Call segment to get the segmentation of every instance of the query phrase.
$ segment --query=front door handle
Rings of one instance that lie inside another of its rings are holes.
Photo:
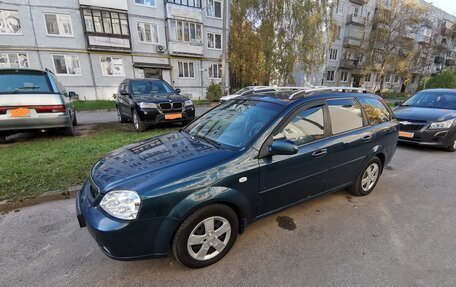
[[[327,155],[327,149],[322,149],[318,150],[312,153],[312,156],[315,157],[319,157]]]
[[[372,135],[367,135],[363,137],[362,140],[364,141],[368,141],[372,140]]]

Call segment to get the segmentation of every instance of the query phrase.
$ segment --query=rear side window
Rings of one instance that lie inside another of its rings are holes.
[[[362,106],[370,124],[375,125],[390,121],[392,117],[392,116],[388,110],[385,106],[380,100],[373,98],[360,98],[358,99]]]
[[[331,121],[332,129],[332,134],[337,134],[356,129],[363,127],[363,119],[361,109],[360,107],[354,99],[333,99],[327,101]]]
[[[25,73],[9,72],[0,72],[0,93],[15,93],[19,94],[30,93],[52,93],[52,90],[50,86],[47,78],[45,74],[39,73],[31,73],[23,72]]]

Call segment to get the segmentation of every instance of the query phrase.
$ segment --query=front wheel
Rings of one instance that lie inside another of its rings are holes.
[[[446,149],[446,151],[451,152],[455,152],[456,150],[456,136],[455,136],[452,142]]]
[[[211,204],[196,211],[187,218],[179,227],[174,237],[172,245],[173,254],[179,262],[188,267],[195,268],[201,268],[213,264],[224,257],[229,251],[236,240],[239,230],[239,224],[237,214],[229,207],[222,204]]]
[[[362,171],[358,177],[355,183],[347,189],[356,196],[364,196],[370,194],[375,187],[379,179],[381,173],[382,167],[382,163],[378,157],[373,157]]]
[[[136,110],[133,110],[132,113],[133,124],[136,131],[138,132],[142,132],[146,130],[147,128],[147,127],[144,123],[140,118],[139,115]]]

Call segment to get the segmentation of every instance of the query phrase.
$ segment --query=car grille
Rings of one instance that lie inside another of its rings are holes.
[[[403,124],[399,124],[399,129],[402,131],[417,131],[422,129],[425,125],[419,124],[409,124],[405,125]]]
[[[163,111],[181,111],[183,107],[183,103],[181,102],[175,102],[171,103],[165,102],[167,103],[161,103],[159,104],[159,108]]]

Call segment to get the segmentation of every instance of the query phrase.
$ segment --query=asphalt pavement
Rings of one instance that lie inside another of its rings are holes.
[[[404,146],[400,146],[393,161],[386,169],[373,193],[365,197],[354,197],[344,191],[337,192],[292,208],[254,223],[242,234],[226,257],[216,264],[203,269],[193,270],[182,266],[171,257],[165,259],[122,262],[109,259],[100,251],[86,229],[80,229],[75,216],[74,199],[52,202],[18,210],[0,216],[0,286],[224,286],[456,286],[456,187],[455,183],[456,155],[444,151]]]

